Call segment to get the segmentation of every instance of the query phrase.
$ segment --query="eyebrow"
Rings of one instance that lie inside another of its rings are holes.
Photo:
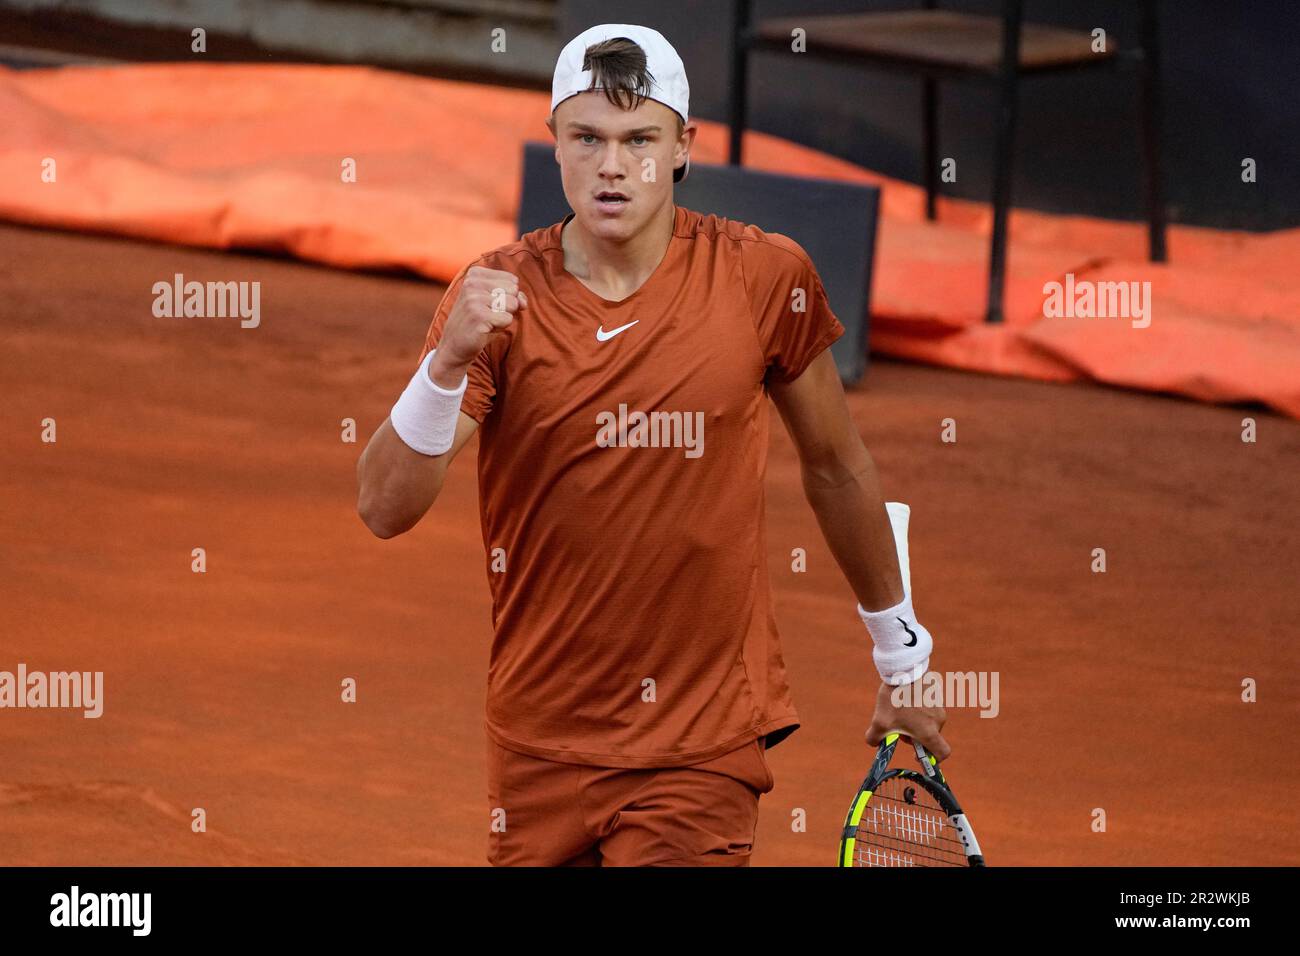
[[[597,128],[587,124],[571,121],[566,125],[566,129],[573,131],[585,132],[598,135],[604,132]],[[650,132],[662,132],[662,128],[657,125],[650,125],[626,131],[625,135],[630,136],[634,136],[643,135]]]

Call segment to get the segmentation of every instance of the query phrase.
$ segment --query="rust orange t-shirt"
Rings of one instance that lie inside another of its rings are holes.
[[[466,271],[475,264],[516,274],[530,304],[471,364],[462,410],[479,422],[478,478],[482,529],[494,625],[487,689],[486,732],[506,749],[563,762],[630,768],[680,766],[712,759],[765,735],[769,747],[798,728],[773,613],[766,560],[764,490],[769,421],[766,383],[792,381],[845,330],[830,308],[815,267],[797,242],[756,227],[674,206],[674,230],[662,262],[637,291],[620,302],[604,300],[563,268],[562,221],[479,257],[454,277],[434,317],[420,359],[436,346]]]

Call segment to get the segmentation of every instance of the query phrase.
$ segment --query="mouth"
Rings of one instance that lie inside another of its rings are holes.
[[[602,211],[611,212],[621,211],[631,200],[627,195],[616,191],[601,191],[594,196],[598,206]]]

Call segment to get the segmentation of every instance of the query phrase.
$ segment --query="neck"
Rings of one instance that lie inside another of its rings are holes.
[[[584,228],[576,216],[566,224],[561,235],[565,269],[599,294],[610,293],[604,297],[616,300],[626,297],[636,290],[655,270],[665,255],[672,235],[675,217],[675,205],[669,201],[660,209],[644,229],[626,240],[618,241],[595,236]]]

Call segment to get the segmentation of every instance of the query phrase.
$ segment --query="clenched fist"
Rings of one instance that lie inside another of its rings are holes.
[[[429,368],[431,381],[444,388],[453,389],[458,387],[471,363],[494,337],[513,324],[516,312],[528,306],[526,295],[518,288],[518,277],[510,272],[473,266],[467,272],[461,284],[459,295],[449,315]]]

